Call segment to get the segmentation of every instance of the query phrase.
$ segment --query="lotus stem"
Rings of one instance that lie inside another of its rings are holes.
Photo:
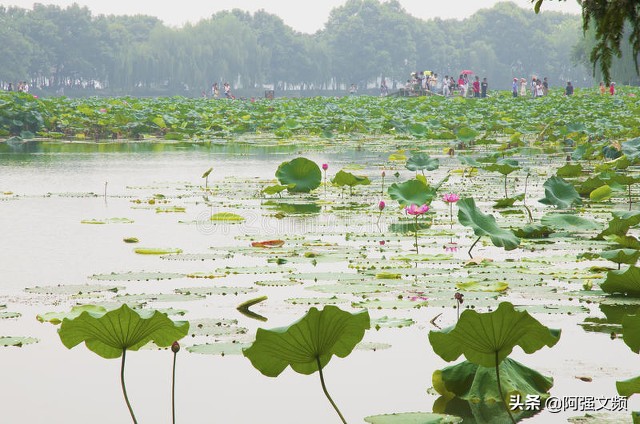
[[[172,391],[171,395],[172,399],[172,423],[174,424],[176,423],[175,412],[175,389],[176,373],[176,369],[177,351],[174,351],[172,375]]]
[[[496,350],[495,355],[495,365],[497,384],[498,388],[498,392],[508,414],[513,424],[517,424],[512,414],[509,406],[507,402],[505,401],[501,386],[500,376],[499,369],[498,353]]]
[[[376,225],[379,226],[379,222],[380,222],[382,214],[382,210],[380,210],[378,215],[378,219],[377,220]]]
[[[126,389],[124,378],[125,363],[126,355],[126,349],[123,349],[122,355],[121,372],[121,385],[124,397],[130,414],[134,424],[137,424],[137,420],[134,414],[133,410],[129,401]]]
[[[209,176],[205,177],[205,189],[208,189],[208,177]]]
[[[507,189],[507,175],[505,175],[504,178],[504,184],[505,198],[508,198]]]
[[[105,182],[104,191],[104,197],[106,201],[107,193],[107,188],[108,182]]]
[[[318,368],[321,383],[323,391],[325,395],[339,416],[343,424],[347,424],[347,423],[342,414],[335,403],[330,396],[326,388],[323,375],[322,368],[319,356],[316,356],[316,361]]]
[[[471,246],[469,250],[468,251],[468,255],[469,255],[472,260],[473,258],[473,256],[471,254],[472,249],[473,249],[480,239],[481,237],[480,235]]]
[[[324,193],[326,197],[327,185],[327,179],[326,170],[324,170]]]
[[[628,187],[629,203],[629,211],[633,210],[632,209],[632,196],[631,183]]]
[[[415,236],[415,240],[416,254],[419,254],[418,237],[418,217],[419,216],[415,215],[415,233],[414,231]]]
[[[385,177],[383,174],[382,178],[381,191],[381,195],[384,196],[384,187]]]
[[[449,206],[450,224],[450,229],[454,228],[453,227],[453,223],[452,210],[453,203],[449,202]]]

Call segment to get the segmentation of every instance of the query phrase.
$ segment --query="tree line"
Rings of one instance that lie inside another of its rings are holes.
[[[456,76],[463,69],[471,69],[479,76],[488,78],[491,88],[507,88],[513,77],[547,76],[552,86],[570,80],[579,85],[592,84],[590,66],[583,66],[591,44],[582,41],[582,21],[580,16],[549,12],[538,14],[510,3],[500,3],[489,9],[482,9],[465,20],[419,19],[414,17],[395,0],[348,0],[344,5],[333,9],[323,29],[313,34],[297,33],[277,16],[263,11],[250,13],[236,9],[217,13],[196,23],[177,28],[168,27],[155,17],[140,15],[133,16],[93,15],[89,9],[75,4],[66,8],[52,5],[35,4],[32,9],[0,6],[0,82],[27,81],[46,90],[58,90],[63,87],[102,90],[110,94],[208,93],[213,82],[229,81],[234,88],[254,89],[341,90],[354,83],[363,88],[377,86],[383,77],[390,86],[404,83],[412,71],[427,70]]]

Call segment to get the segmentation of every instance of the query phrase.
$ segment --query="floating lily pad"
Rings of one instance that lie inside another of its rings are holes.
[[[364,422],[371,424],[454,424],[462,422],[462,418],[449,415],[423,412],[408,412],[406,413],[399,413],[369,416],[364,418]]]
[[[456,288],[462,291],[469,291],[492,292],[503,292],[509,288],[509,284],[503,281],[491,282],[480,282],[470,281],[468,282],[464,282],[456,283]]]
[[[159,258],[163,259],[175,261],[201,261],[216,260],[225,258],[229,255],[217,254],[213,253],[213,254],[206,253],[200,254],[178,253],[180,254],[171,254],[162,256]]]
[[[83,224],[96,224],[100,225],[109,224],[129,224],[134,223],[134,220],[133,220],[126,218],[106,218],[104,219],[91,219],[81,220],[82,225]]]
[[[216,273],[233,274],[269,274],[286,273],[290,273],[294,271],[294,269],[290,268],[274,266],[270,267],[266,266],[261,267],[257,266],[255,267],[229,267],[219,268],[215,270]]]
[[[109,273],[111,274],[96,274],[89,277],[90,279],[105,281],[141,281],[164,280],[181,278],[185,277],[185,274],[156,272],[143,272]]]
[[[217,319],[196,319],[194,320],[190,320],[190,333],[192,337],[199,336],[215,337],[247,334],[248,330],[247,328],[237,326],[237,320]]]
[[[285,280],[279,279],[281,280],[268,280],[256,281],[255,284],[259,286],[278,287],[283,287],[302,284],[303,283],[294,279],[289,279]]]
[[[182,249],[176,248],[159,248],[143,247],[138,248],[134,248],[134,252],[138,254],[149,255],[160,255],[177,254],[182,253]]]
[[[371,320],[371,327],[377,330],[381,328],[399,328],[408,327],[416,323],[414,320],[409,318],[402,318],[383,316],[383,317]]]
[[[583,416],[571,417],[570,416],[567,420],[568,423],[575,424],[632,424],[633,422],[632,416],[628,413],[589,413]]]
[[[401,299],[391,300],[370,299],[364,301],[351,303],[354,308],[364,308],[372,310],[375,309],[418,309],[422,307],[428,307],[428,301],[421,301],[399,300]]]
[[[187,347],[186,350],[192,353],[226,356],[227,355],[241,355],[243,350],[251,345],[250,343],[226,342],[224,343],[202,344],[198,344],[193,346]]]
[[[131,303],[142,302],[146,303],[151,302],[175,302],[196,301],[205,299],[205,296],[194,294],[168,293],[170,294],[128,294],[115,296],[113,300],[116,301],[129,304]]]
[[[129,238],[125,238],[122,240],[126,243],[138,243],[139,241],[139,239],[135,237],[127,237]]]
[[[570,231],[585,231],[599,228],[599,226],[591,220],[586,219],[573,214],[563,213],[552,213],[544,215],[541,219],[541,224],[550,227]]]
[[[194,273],[185,274],[187,278],[200,279],[208,279],[223,278],[227,276],[227,274],[217,273],[198,272],[194,272]]]
[[[334,297],[329,298],[290,298],[285,300],[285,302],[296,305],[331,305],[347,303],[348,300],[340,298]]]
[[[220,222],[229,222],[233,223],[234,222],[239,223],[237,222],[242,222],[246,219],[245,218],[239,215],[233,213],[227,212],[220,212],[222,213],[217,213],[212,215],[210,218],[211,221]]]
[[[181,288],[174,290],[178,293],[186,295],[198,295],[202,296],[207,295],[235,295],[251,293],[257,291],[257,289],[252,287],[238,287],[216,286],[210,287],[195,287]]]
[[[64,318],[72,319],[78,316],[83,312],[86,311],[90,312],[94,314],[104,314],[109,310],[103,306],[89,304],[91,305],[83,305],[73,306],[70,311],[60,312],[49,312],[39,315],[41,314],[36,315],[36,319],[41,322],[48,322],[52,324],[57,325],[61,323]]]
[[[5,347],[13,346],[17,347],[21,347],[28,344],[33,344],[39,342],[39,340],[35,338],[27,337],[20,337],[2,336],[0,339],[0,346]]]
[[[310,290],[325,293],[348,294],[361,294],[380,293],[392,291],[394,289],[383,285],[369,284],[342,284],[338,283],[336,284],[318,285],[305,287],[306,290]]]
[[[18,312],[2,311],[0,311],[0,319],[11,319],[18,318],[22,316],[22,314]]]
[[[390,349],[393,345],[385,343],[365,342],[360,342],[362,343],[357,344],[354,349],[357,350],[370,351],[374,351]]]
[[[31,293],[44,294],[71,295],[87,293],[110,292],[117,292],[125,288],[121,286],[95,285],[68,285],[46,286],[39,286],[27,288],[24,291]]]
[[[155,209],[156,213],[182,213],[186,212],[186,208],[185,207],[175,206],[166,206],[164,207],[158,207]]]

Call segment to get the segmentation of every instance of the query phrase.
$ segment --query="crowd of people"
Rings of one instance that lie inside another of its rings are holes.
[[[412,72],[410,77],[407,81],[405,89],[409,94],[416,94],[427,93],[438,94],[447,97],[455,96],[483,98],[488,96],[488,82],[486,77],[481,80],[479,76],[471,78],[470,75],[474,73],[470,71],[463,71],[456,80],[453,76],[445,75],[441,82],[437,74],[430,71],[421,71],[417,72]],[[380,89],[383,96],[388,95],[388,89],[383,78]]]

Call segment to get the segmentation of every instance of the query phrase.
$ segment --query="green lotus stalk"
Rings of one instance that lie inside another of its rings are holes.
[[[321,361],[320,363],[320,359],[317,355],[316,360],[316,361],[318,368],[321,384],[324,393],[327,398],[331,404],[332,406],[339,416],[343,424],[347,424],[347,423],[339,409],[327,391],[323,375]]]
[[[121,373],[121,385],[124,397],[130,414],[134,424],[137,424],[137,421],[131,405],[127,394],[126,387],[124,379],[125,361],[126,357],[126,347],[122,350]]]
[[[384,187],[386,172],[383,170],[381,174],[382,179],[381,186],[381,195],[384,196]]]
[[[512,414],[509,406],[507,402],[505,401],[504,396],[502,390],[499,369],[499,362],[500,364],[498,353],[496,350],[495,355],[495,363],[496,377],[499,395],[503,403],[511,421],[513,424],[517,424],[516,423],[515,419]]]
[[[415,240],[416,254],[419,254],[418,235],[418,216],[425,214],[429,210],[429,206],[426,204],[421,205],[423,206],[418,206],[412,203],[411,206],[405,208],[405,212],[410,215],[414,216],[415,220],[414,219],[415,225],[414,232]]]
[[[417,215],[413,218],[415,218],[415,230],[414,232],[415,240],[416,254],[419,254],[418,235],[418,219]]]
[[[176,341],[172,344],[171,349],[173,353],[172,381],[172,391],[171,395],[172,401],[172,420],[173,424],[177,423],[176,422],[175,415],[175,394],[176,366],[177,354],[180,349],[180,344]]]

